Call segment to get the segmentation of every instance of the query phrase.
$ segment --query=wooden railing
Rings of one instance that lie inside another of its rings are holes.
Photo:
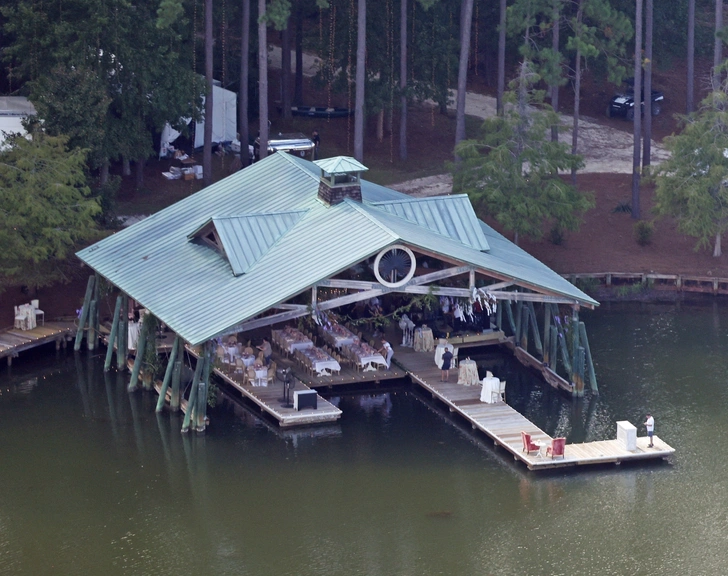
[[[722,278],[710,276],[697,276],[678,274],[630,273],[618,272],[606,272],[602,273],[585,273],[563,274],[564,278],[575,284],[580,280],[595,280],[605,286],[629,286],[642,285],[651,289],[718,294],[728,294],[728,278]]]

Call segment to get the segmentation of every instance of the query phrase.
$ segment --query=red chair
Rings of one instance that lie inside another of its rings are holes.
[[[521,433],[523,444],[523,452],[529,453],[529,455],[531,451],[539,451],[540,446],[531,441],[531,435],[521,431]]]
[[[565,442],[566,438],[562,437],[552,439],[551,445],[547,447],[546,456],[548,457],[549,455],[553,458],[557,456],[564,458]]]

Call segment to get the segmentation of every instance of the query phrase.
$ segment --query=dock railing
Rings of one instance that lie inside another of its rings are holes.
[[[709,276],[701,276],[677,274],[635,273],[623,272],[602,272],[598,273],[578,273],[562,274],[562,276],[577,286],[579,281],[586,282],[595,281],[602,285],[607,287],[640,286],[651,289],[724,295],[728,294],[728,278],[724,278]]]

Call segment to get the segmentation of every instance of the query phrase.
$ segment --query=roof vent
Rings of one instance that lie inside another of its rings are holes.
[[[327,205],[333,205],[341,203],[346,198],[361,202],[362,198],[361,193],[360,177],[361,173],[369,169],[354,159],[349,157],[340,156],[313,162],[322,169],[318,193],[318,197]]]

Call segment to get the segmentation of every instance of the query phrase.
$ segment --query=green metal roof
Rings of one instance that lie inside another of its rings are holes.
[[[348,200],[330,207],[317,198],[321,169],[310,162],[282,153],[277,153],[77,253],[80,259],[144,306],[192,345],[201,343],[372,256],[393,243],[403,243],[507,277],[534,289],[556,293],[586,304],[597,305],[595,301],[482,222],[472,220],[473,213],[467,198],[456,196],[451,199],[415,199],[381,186],[361,181],[363,203]],[[212,222],[224,246],[224,253],[190,237]],[[437,221],[438,205],[447,209]]]
[[[315,161],[313,162],[325,172],[329,174],[342,174],[367,171],[368,168],[353,158],[340,156],[329,158]]]

